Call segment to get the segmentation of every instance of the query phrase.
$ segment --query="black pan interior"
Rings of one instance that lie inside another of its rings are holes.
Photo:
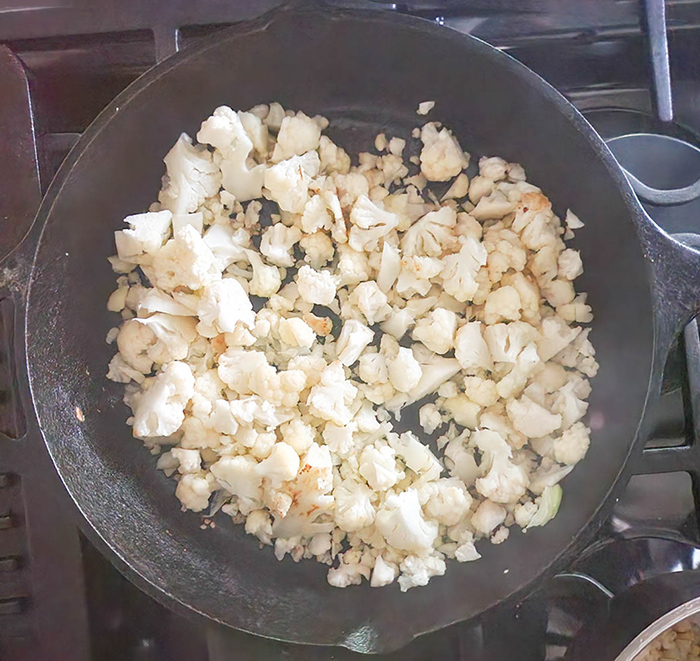
[[[642,416],[648,386],[652,348],[651,309],[645,263],[636,238],[631,202],[619,184],[621,178],[584,121],[536,76],[484,44],[425,22],[374,12],[282,11],[265,21],[225,33],[217,41],[179,57],[147,75],[114,102],[86,134],[50,190],[38,219],[46,224],[36,256],[28,304],[27,351],[33,398],[43,434],[61,477],[84,517],[84,527],[133,581],[168,604],[198,612],[235,627],[273,638],[319,644],[342,644],[365,652],[399,647],[414,636],[478,614],[527,587],[569,547],[592,520],[620,474]],[[436,100],[432,117],[450,125],[471,154],[495,154],[524,164],[530,181],[542,186],[560,214],[571,206],[587,224],[575,239],[587,269],[579,284],[589,295],[596,317],[592,336],[601,366],[591,397],[590,417],[597,424],[589,456],[566,480],[563,505],[556,521],[542,529],[514,535],[502,546],[481,545],[482,561],[468,564],[451,563],[446,576],[402,595],[397,587],[334,589],[325,584],[326,567],[310,562],[277,561],[240,528],[220,522],[215,530],[201,530],[199,516],[180,512],[172,483],[154,471],[155,459],[130,437],[121,387],[103,378],[113,350],[103,340],[117,320],[104,307],[115,280],[106,258],[114,252],[112,233],[125,215],[145,209],[155,197],[163,171],[162,158],[183,129],[194,135],[201,120],[222,103],[239,109],[275,100],[308,113],[351,118],[335,136],[351,153],[370,148],[372,135],[387,128],[408,131],[420,122],[415,110],[420,101]],[[84,411],[84,423],[75,418],[76,405]]]

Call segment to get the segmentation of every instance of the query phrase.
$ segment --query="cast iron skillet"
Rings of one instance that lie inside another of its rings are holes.
[[[676,331],[700,306],[700,255],[662,232],[644,213],[604,144],[574,108],[534,73],[486,44],[431,23],[377,11],[283,8],[254,22],[237,27],[154,68],[121,94],[94,122],[65,161],[46,196],[25,250],[36,251],[27,287],[25,339],[28,374],[39,427],[61,479],[77,507],[84,531],[133,582],[170,607],[203,615],[226,625],[272,638],[376,652],[398,648],[420,634],[476,616],[502,602],[529,594],[544,576],[565,565],[594,532],[627,479],[627,457],[641,448],[646,400],[658,392],[663,360]],[[201,120],[222,103],[240,109],[276,99],[288,107],[342,119],[331,134],[353,153],[368,148],[379,129],[406,135],[421,119],[414,114],[419,101],[436,100],[433,117],[451,126],[472,154],[496,154],[525,165],[529,180],[543,187],[561,214],[570,206],[587,224],[575,239],[587,269],[580,281],[596,315],[592,337],[601,367],[591,396],[589,419],[594,431],[589,455],[566,480],[563,505],[555,522],[525,535],[515,532],[503,546],[481,545],[483,560],[466,564],[451,563],[446,576],[402,595],[397,587],[336,589],[326,585],[326,568],[313,562],[278,562],[239,526],[221,523],[213,530],[200,531],[200,517],[180,511],[172,483],[154,471],[155,460],[129,435],[121,387],[103,377],[113,350],[103,339],[116,320],[104,307],[115,280],[106,258],[114,252],[113,235],[124,217],[149,206],[164,170],[162,158],[183,129],[194,135]]]

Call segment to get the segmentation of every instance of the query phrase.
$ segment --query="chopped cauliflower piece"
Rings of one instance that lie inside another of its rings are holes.
[[[302,112],[298,112],[295,116],[288,116],[283,119],[277,136],[277,141],[272,156],[272,161],[277,162],[315,150],[319,147],[320,141],[321,129],[317,122],[310,118]]]
[[[350,296],[349,301],[352,305],[356,306],[370,325],[383,320],[387,318],[391,311],[386,294],[380,289],[376,282],[372,281],[366,281],[357,285]]]
[[[312,151],[300,156],[294,156],[275,165],[265,170],[264,175],[264,184],[268,197],[278,204],[281,210],[293,213],[302,213],[309,198],[309,182],[318,174],[320,167],[320,162],[317,152]]]
[[[321,305],[329,305],[335,299],[336,293],[336,283],[332,274],[328,270],[317,271],[306,265],[299,269],[296,280],[301,298],[309,303]]]
[[[192,474],[185,474],[180,478],[175,492],[183,507],[194,512],[199,512],[207,508],[212,491],[211,483],[204,476]]]
[[[211,117],[204,121],[197,135],[198,142],[211,145],[220,156],[221,183],[226,191],[234,195],[238,201],[242,202],[260,197],[265,169],[264,165],[256,165],[251,168],[248,164],[248,159],[253,147],[253,143],[244,126],[239,115],[227,106],[221,106],[215,110]]]
[[[149,270],[153,284],[163,290],[169,292],[179,287],[185,287],[193,290],[197,290],[222,278],[218,268],[215,256],[199,234],[193,227],[188,225],[182,228],[179,232],[154,254],[152,264]]]
[[[481,266],[485,265],[487,260],[487,252],[484,246],[471,236],[467,236],[458,253],[452,254],[444,259],[444,267],[441,273],[444,290],[459,301],[463,302],[470,301],[478,289],[478,284],[475,277]]]
[[[295,227],[287,227],[280,222],[267,228],[263,233],[259,251],[273,264],[280,266],[289,267],[294,265],[294,261],[293,247],[302,237],[301,231]]]
[[[443,308],[436,308],[428,313],[428,314],[417,322],[412,332],[413,339],[420,341],[429,349],[439,354],[445,354],[453,348],[454,344],[454,337],[456,330],[458,319],[455,313]]]
[[[170,363],[155,377],[144,382],[141,391],[132,395],[130,403],[134,413],[133,431],[135,436],[142,438],[154,436],[168,436],[176,432],[182,424],[185,418],[184,409],[194,393],[194,377],[188,365],[182,362],[176,361]]]
[[[344,365],[349,367],[356,363],[364,350],[374,338],[374,332],[369,328],[357,320],[350,319],[344,322],[340,335],[337,341],[337,356],[339,361]]]
[[[351,227],[348,242],[353,249],[359,251],[370,251],[375,249],[379,240],[393,230],[398,225],[398,218],[396,214],[381,209],[365,195],[360,195],[353,206],[350,216]]]
[[[425,520],[421,507],[417,490],[410,488],[400,493],[388,495],[383,506],[376,512],[376,527],[391,546],[401,550],[422,554],[427,553],[431,548],[438,534],[438,523]]]
[[[420,103],[419,104],[417,110],[417,114],[422,115],[427,115],[435,106],[435,101],[425,101]]]
[[[423,148],[420,155],[421,171],[429,181],[447,181],[458,174],[467,167],[468,161],[457,140],[447,128],[438,129],[435,123],[428,123],[421,129],[421,139],[423,143]]]
[[[213,161],[212,155],[205,149],[195,147],[190,137],[183,133],[164,159],[167,173],[167,184],[159,195],[159,201],[164,209],[168,210],[173,214],[180,214],[196,212],[199,206],[203,204],[206,199],[216,194],[221,186],[222,180],[220,170]]]
[[[416,359],[411,349],[403,347],[399,347],[396,356],[387,359],[387,364],[389,380],[395,389],[400,392],[408,393],[418,386],[423,375],[423,371],[420,364]]]

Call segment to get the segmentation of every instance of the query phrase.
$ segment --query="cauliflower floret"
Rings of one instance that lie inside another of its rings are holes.
[[[575,297],[575,293],[573,283],[568,280],[554,279],[546,284],[541,288],[542,294],[550,305],[555,308],[571,303]]]
[[[486,326],[484,330],[484,337],[493,361],[498,362],[514,363],[525,346],[538,339],[537,330],[525,322],[515,322],[507,324],[500,323]]]
[[[364,448],[359,459],[359,472],[362,477],[366,479],[371,488],[376,491],[385,491],[395,485],[404,475],[397,467],[395,456],[395,452],[391,447],[384,445],[380,446],[370,445]]]
[[[254,145],[243,124],[240,115],[227,106],[220,106],[208,119],[203,122],[197,136],[199,142],[213,146],[220,156],[221,183],[224,189],[241,202],[261,197],[265,165],[248,166],[248,159]]]
[[[421,507],[417,490],[410,488],[398,494],[390,493],[376,514],[375,525],[390,545],[398,549],[423,555],[431,550],[438,535],[438,524],[432,521],[425,520]]]
[[[208,326],[216,326],[220,332],[231,333],[235,331],[238,321],[250,329],[254,328],[255,316],[252,304],[246,292],[238,281],[233,278],[225,278],[204,287],[198,302],[197,313],[201,321]]]
[[[364,484],[352,481],[346,480],[335,487],[333,491],[334,501],[334,519],[340,529],[349,532],[357,531],[373,524],[375,517],[375,509],[372,503],[373,491]]]
[[[500,190],[494,190],[491,193],[480,198],[476,206],[470,213],[476,220],[481,221],[494,220],[502,218],[513,211],[516,205]]]
[[[446,568],[444,560],[438,556],[418,557],[414,555],[409,555],[400,563],[401,574],[398,580],[402,593],[414,587],[427,585],[430,580],[433,576],[440,576],[444,575]]]
[[[419,489],[420,500],[424,502],[424,512],[428,518],[436,520],[442,525],[451,526],[456,524],[468,514],[472,503],[472,499],[463,482],[457,478],[444,478],[428,483]]]
[[[461,199],[466,197],[469,191],[470,183],[468,176],[462,173],[456,177],[454,181],[441,199],[444,201],[452,199]]]
[[[170,363],[155,377],[144,382],[141,391],[133,394],[130,403],[134,417],[133,432],[135,436],[142,438],[157,436],[168,436],[176,432],[184,422],[184,409],[194,393],[194,377],[188,365],[182,362],[175,361]]]
[[[515,503],[526,493],[529,481],[525,472],[521,467],[511,462],[512,454],[511,448],[502,436],[494,431],[485,429],[474,432],[471,439],[482,454],[482,465],[486,466],[488,471],[485,476],[477,479],[475,485],[478,492],[495,503]]]
[[[481,157],[479,160],[479,171],[480,175],[493,181],[499,181],[505,179],[508,165],[506,161],[499,157]]]
[[[558,271],[559,277],[568,280],[573,280],[580,276],[583,272],[582,260],[578,251],[571,249],[566,249],[559,254],[558,263]]]
[[[264,183],[267,196],[279,205],[281,210],[293,213],[302,213],[309,198],[308,188],[312,178],[318,175],[320,163],[317,151],[312,151],[300,156],[294,156],[290,159],[284,160],[265,170],[264,175]]]
[[[327,422],[323,430],[323,438],[332,453],[342,458],[346,458],[351,453],[355,446],[354,435],[357,430],[357,424],[352,422],[344,426],[338,426],[331,422]]]
[[[123,360],[122,355],[118,353],[114,355],[109,364],[107,378],[115,382],[129,384],[132,380],[138,383],[142,383],[145,378],[143,373],[135,369]]]
[[[127,229],[115,232],[115,243],[119,259],[127,262],[135,261],[145,254],[153,253],[161,248],[170,230],[172,217],[172,213],[168,209],[158,212],[152,212],[128,216],[123,220],[131,227]]]
[[[538,506],[531,501],[527,501],[524,503],[518,504],[514,510],[514,516],[516,524],[522,528],[526,528],[529,524],[537,510]]]
[[[295,116],[286,116],[282,121],[277,138],[277,142],[272,155],[272,162],[278,162],[296,155],[300,155],[319,148],[321,128],[317,123],[302,112],[298,112]]]
[[[465,393],[470,400],[482,407],[486,408],[492,406],[497,402],[499,395],[497,388],[497,384],[493,381],[488,379],[484,379],[478,376],[466,376],[464,379],[464,387]]]
[[[276,293],[280,288],[282,279],[278,267],[265,264],[257,252],[250,250],[245,251],[253,269],[253,276],[250,281],[249,288],[251,294],[263,297],[269,297]]]
[[[173,360],[183,360],[188,357],[190,345],[196,338],[196,323],[194,319],[158,313],[146,318],[137,318],[133,320],[142,325],[149,327],[153,332],[158,341],[148,348],[148,355],[156,363],[165,364]],[[119,345],[119,336],[117,340]]]
[[[432,285],[430,280],[435,278],[442,273],[444,266],[443,261],[437,258],[416,256],[408,256],[401,259],[401,271],[396,286],[396,291],[400,293],[404,298],[408,298],[410,294],[415,293],[424,296],[428,293]]]
[[[346,560],[347,552],[341,556],[341,561],[338,567],[328,569],[327,580],[330,585],[340,588],[348,587],[350,585],[360,585],[363,577],[369,579],[371,569],[368,566],[357,563],[351,563]]]
[[[515,430],[530,438],[540,438],[548,435],[560,428],[562,421],[562,416],[558,414],[553,414],[535,402],[525,395],[519,399],[509,401],[506,405],[506,410]]]
[[[355,250],[349,246],[345,245],[338,245],[339,260],[337,267],[340,278],[340,285],[343,286],[357,284],[370,278],[371,270],[367,254],[363,252]]]
[[[331,492],[333,485],[332,459],[328,448],[314,443],[309,449],[301,464],[297,477],[289,484],[287,491],[292,498],[292,504],[285,517],[275,517],[273,532],[277,537],[288,538],[300,534],[309,535],[332,532],[334,523],[317,522],[319,516],[331,513],[334,502]]]
[[[272,522],[269,513],[265,510],[260,509],[251,511],[247,516],[245,523],[245,529],[246,533],[256,536],[262,542],[268,545],[272,545]]]
[[[590,443],[590,431],[582,422],[578,422],[564,431],[561,437],[555,439],[553,443],[554,457],[558,463],[569,465],[574,465],[584,458],[588,450]]]
[[[188,225],[184,227],[170,240],[154,254],[152,266],[148,270],[149,277],[155,286],[165,291],[169,292],[182,285],[192,290],[197,290],[220,279],[221,275],[215,256],[199,234],[193,227]]]
[[[296,347],[310,348],[314,343],[316,336],[314,332],[308,324],[301,318],[294,317],[287,319],[284,318],[279,321],[278,331],[281,339],[287,346]]]
[[[220,270],[224,270],[234,262],[247,260],[247,250],[250,245],[250,234],[243,228],[234,229],[233,227],[221,225],[213,225],[204,233],[203,240],[215,256]]]
[[[457,330],[454,338],[455,356],[461,367],[468,373],[473,373],[480,369],[491,371],[493,368],[493,363],[487,343],[482,334],[482,323],[477,321],[475,322],[469,322]]]
[[[348,300],[350,304],[358,308],[370,325],[385,320],[391,312],[391,308],[388,304],[387,295],[380,289],[375,281],[366,281],[357,285],[354,289]]]
[[[395,564],[386,562],[380,554],[375,558],[375,563],[372,571],[370,583],[371,587],[381,587],[391,584],[395,579],[398,573],[398,569]]]
[[[357,320],[347,319],[344,323],[336,344],[337,358],[345,366],[352,366],[360,357],[365,348],[371,343],[374,338],[374,332],[369,328]]]
[[[472,299],[478,288],[475,277],[481,266],[486,264],[488,254],[484,245],[471,236],[467,236],[459,252],[448,256],[444,258],[444,265],[441,275],[444,288],[446,292],[461,302],[465,302]]]
[[[436,429],[440,427],[443,423],[442,417],[437,407],[432,403],[427,403],[419,411],[419,422],[424,431],[428,434],[432,434]]]
[[[555,397],[552,411],[562,415],[562,429],[567,429],[583,417],[588,409],[588,403],[581,397],[587,397],[590,393],[590,388],[585,380],[574,378],[561,387]]]
[[[453,342],[458,320],[457,316],[454,312],[441,308],[436,308],[428,313],[428,314],[417,322],[412,332],[413,339],[421,342],[432,351],[440,354],[444,354],[454,347]]]
[[[326,136],[320,136],[319,149],[321,168],[322,173],[326,174],[339,173],[345,174],[349,172],[351,165],[351,160],[348,154],[334,143]]]
[[[360,195],[353,206],[350,216],[351,227],[348,242],[351,248],[358,251],[371,251],[375,249],[379,240],[393,230],[398,225],[398,218],[396,214],[383,210],[374,203],[365,195]]]
[[[553,316],[543,319],[540,331],[540,336],[537,340],[537,346],[540,357],[544,363],[566,348],[574,341],[581,332],[581,328],[575,327],[571,327],[562,319],[558,316]]]
[[[332,260],[335,254],[335,250],[332,241],[324,232],[319,231],[312,234],[304,235],[299,242],[301,247],[305,254],[304,260],[314,269],[319,270],[326,264]]]
[[[270,370],[270,366],[264,353],[253,350],[247,350],[235,347],[230,347],[219,357],[218,376],[228,387],[242,395],[250,394],[250,376],[257,372]]]
[[[397,248],[385,241],[383,247],[382,251],[380,268],[376,278],[378,286],[383,292],[388,293],[399,275],[401,268],[401,253]]]
[[[333,219],[328,209],[324,198],[320,195],[315,195],[310,198],[305,206],[300,220],[301,228],[304,233],[311,234],[320,230],[331,230]]]
[[[173,458],[177,459],[178,463],[178,472],[182,474],[197,474],[201,469],[201,457],[198,449],[187,449],[176,447],[169,451]]]
[[[352,414],[347,406],[353,401],[357,393],[357,389],[350,381],[346,380],[343,365],[339,362],[334,362],[323,370],[320,377],[320,382],[311,389],[307,402],[309,409],[312,414],[341,426],[348,424],[352,418]]]
[[[278,488],[285,482],[294,479],[298,472],[300,465],[299,455],[291,446],[284,442],[277,442],[273,447],[268,457],[258,464],[257,469],[258,473],[263,477],[272,488]]]
[[[181,426],[182,436],[180,440],[181,447],[188,449],[218,448],[221,444],[221,435],[215,430],[205,426],[202,420],[192,417],[186,417]]]
[[[366,383],[372,385],[386,383],[389,379],[386,358],[382,353],[370,353],[361,356],[359,362],[359,377]]]
[[[448,441],[444,449],[445,460],[445,464],[448,469],[450,474],[460,479],[465,485],[469,486],[473,485],[479,474],[479,471],[472,450],[465,448],[462,437],[457,437]],[[437,444],[440,445],[440,439]]]
[[[335,299],[336,291],[336,284],[334,276],[327,270],[317,271],[306,265],[300,268],[296,277],[296,281],[301,298],[311,304],[328,305]]]
[[[149,352],[157,341],[156,335],[152,329],[135,319],[129,319],[122,325],[116,338],[118,350],[122,360],[130,367],[143,374],[147,374],[151,372],[153,364],[153,359]]]
[[[485,500],[479,506],[471,518],[471,524],[476,531],[486,536],[491,534],[495,529],[505,521],[507,513],[506,509],[496,503],[489,500]]]
[[[484,319],[487,324],[493,324],[503,320],[516,321],[521,318],[521,301],[517,290],[511,286],[503,286],[487,294],[484,310]]]
[[[300,455],[304,454],[310,448],[316,437],[316,432],[314,428],[307,424],[300,418],[292,418],[291,420],[280,427],[280,431],[283,440],[295,450]]]
[[[193,474],[185,474],[180,479],[176,488],[176,496],[180,501],[184,508],[195,512],[199,512],[207,508],[212,491],[211,483],[204,476]]]
[[[276,223],[265,230],[262,236],[260,247],[260,252],[272,263],[278,266],[290,267],[294,265],[294,245],[301,239],[302,235],[301,231],[296,227],[287,227],[280,223]]]
[[[421,475],[427,480],[432,480],[437,479],[442,471],[442,466],[438,460],[429,448],[418,440],[418,438],[410,431],[400,435],[391,433],[386,436],[390,446],[403,461],[406,466],[415,473]]]
[[[387,359],[388,376],[393,387],[400,392],[409,393],[418,386],[423,375],[423,371],[420,364],[414,356],[413,351],[409,348],[403,347],[399,347],[396,355]]]
[[[409,391],[407,405],[419,400],[426,396],[435,392],[444,383],[454,376],[460,369],[459,363],[454,359],[449,359],[434,355],[427,359],[422,358],[419,362],[422,371],[422,375],[417,385]]]
[[[458,174],[468,166],[468,161],[457,140],[447,128],[442,128],[439,132],[435,123],[431,122],[423,126],[421,132],[421,139],[424,145],[420,154],[421,172],[430,181],[447,181]]]
[[[404,254],[409,256],[417,254],[435,257],[441,256],[448,247],[452,247],[456,240],[454,231],[457,221],[457,215],[455,210],[447,205],[438,210],[430,212],[414,223],[404,234],[401,241],[401,246]]]
[[[579,229],[584,227],[584,223],[579,219],[577,215],[573,213],[570,209],[567,209],[565,219],[565,223],[567,227],[571,230]]]
[[[262,499],[262,475],[258,469],[258,463],[253,457],[246,455],[224,456],[210,466],[210,470],[219,485],[233,495],[237,496],[241,502],[251,509],[259,509],[255,505],[260,503]]]
[[[204,201],[218,192],[221,185],[221,174],[210,153],[206,149],[193,146],[191,138],[187,134],[183,133],[165,157],[164,162],[166,166],[167,178],[167,183],[158,196],[161,206],[174,214],[182,214],[195,212]]]

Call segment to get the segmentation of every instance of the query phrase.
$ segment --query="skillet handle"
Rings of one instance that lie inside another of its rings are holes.
[[[23,354],[24,303],[30,269],[33,238],[28,236],[41,198],[41,192],[34,120],[27,75],[20,61],[7,46],[0,46],[0,97],[3,101],[3,110],[0,114],[0,157],[12,177],[0,178],[0,435],[12,439],[22,438],[27,431],[22,399],[27,391],[26,376],[20,366]]]
[[[29,85],[26,73],[21,63],[8,47],[0,45],[0,97],[3,101],[3,110],[0,114],[0,155],[4,168],[13,176],[0,178],[0,261],[15,249],[29,230],[41,200],[41,192],[33,111],[30,98]]]
[[[671,346],[687,324],[700,310],[700,234],[683,234],[669,235],[663,230],[640,208],[640,239],[649,264],[652,293],[655,333],[654,356],[654,369],[656,375],[661,375]]]

